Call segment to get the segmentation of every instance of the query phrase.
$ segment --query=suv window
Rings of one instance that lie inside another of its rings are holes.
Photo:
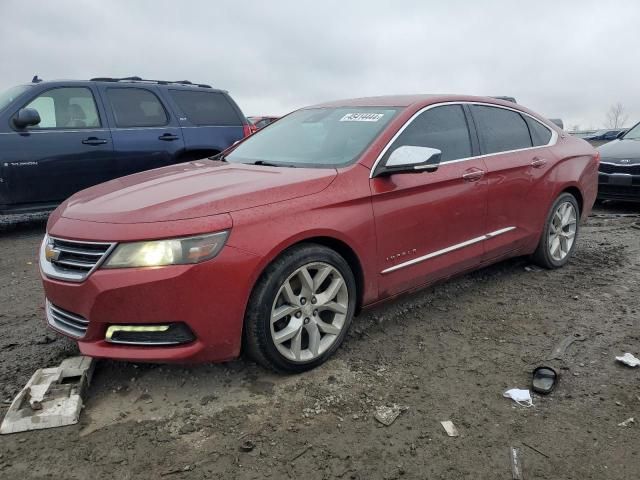
[[[480,136],[483,141],[485,149],[485,154],[528,148],[533,146],[527,125],[525,121],[520,114],[514,111],[496,107],[473,105],[472,109],[474,117],[477,122]]]
[[[11,88],[0,93],[0,111],[1,111],[8,107],[17,97],[21,95],[28,90],[32,86],[24,85],[20,85]]]
[[[38,111],[41,121],[38,125],[28,128],[35,129],[72,129],[95,128],[101,125],[93,94],[89,88],[79,87],[62,87],[45,91],[29,103],[25,108],[32,108]]]
[[[432,108],[422,113],[410,124],[405,129],[395,141],[385,156],[388,157],[396,149],[401,146],[418,146],[436,148],[442,151],[441,162],[465,158],[473,156],[469,131],[462,105],[450,105]]]
[[[146,127],[163,126],[168,123],[168,119],[165,109],[156,95],[147,89],[135,88],[107,88],[107,97],[112,108],[117,127]]]
[[[208,125],[241,126],[242,122],[237,113],[224,94],[216,92],[193,91],[179,90],[169,90],[170,94],[181,110],[187,118],[192,124],[201,126]]]
[[[551,139],[552,133],[550,129],[539,122],[528,116],[524,116],[525,120],[528,124],[531,135],[533,146],[538,146],[547,145]]]

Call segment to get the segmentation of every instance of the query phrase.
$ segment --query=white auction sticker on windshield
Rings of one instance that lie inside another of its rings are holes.
[[[385,114],[379,113],[350,113],[343,116],[340,120],[342,122],[348,121],[357,122],[376,122],[380,120]]]

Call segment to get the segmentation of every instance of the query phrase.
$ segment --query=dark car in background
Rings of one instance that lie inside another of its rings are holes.
[[[255,128],[256,131],[267,126],[280,118],[275,116],[252,116],[247,118],[252,124]]]
[[[599,182],[598,199],[640,201],[640,122],[619,137],[619,138],[598,147],[601,155],[601,161],[599,169]]]
[[[614,140],[623,134],[627,130],[622,128],[617,128],[613,129],[606,129],[598,130],[590,135],[584,136],[582,138],[587,141],[594,146],[604,145],[603,144]]]
[[[215,155],[250,133],[249,123],[237,105],[226,91],[186,81],[145,80],[138,77],[116,78],[95,78],[88,81],[58,81],[42,82],[35,77],[32,83],[14,87],[0,94],[0,214],[48,210],[71,195],[90,186],[133,173]]]

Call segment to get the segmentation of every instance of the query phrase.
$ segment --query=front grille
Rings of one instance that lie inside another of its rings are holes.
[[[640,175],[640,163],[632,164],[622,164],[602,163],[601,161],[599,168],[600,172],[609,174],[614,173],[624,173],[634,175]]]
[[[115,246],[115,243],[101,242],[86,242],[48,237],[43,244],[43,249],[41,253],[41,266],[45,274],[50,277],[65,280],[78,282],[83,280],[96,268],[102,263]]]
[[[56,306],[47,300],[46,307],[47,320],[53,327],[75,338],[81,338],[85,335],[89,321],[83,317]]]

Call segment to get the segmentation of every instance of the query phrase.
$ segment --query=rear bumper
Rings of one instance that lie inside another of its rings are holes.
[[[634,175],[623,173],[607,173],[599,172],[598,199],[624,200],[629,201],[640,201],[640,175]]]
[[[76,340],[82,353],[92,357],[145,362],[203,362],[228,360],[239,356],[245,307],[251,290],[253,274],[259,262],[259,257],[227,245],[215,259],[195,265],[105,270],[97,269],[82,283],[71,283],[43,277],[44,290],[48,302],[65,311],[87,320],[86,332],[78,338],[48,322],[49,327]],[[110,343],[105,338],[108,327],[112,325],[142,325],[172,323],[185,323],[195,336],[195,340],[186,344],[166,346],[136,346]]]

